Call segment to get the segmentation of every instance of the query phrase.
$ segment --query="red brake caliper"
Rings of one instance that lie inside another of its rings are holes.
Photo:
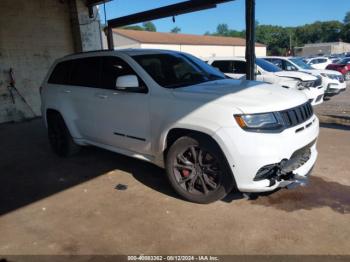
[[[190,175],[190,171],[186,169],[184,169],[182,170],[182,174],[184,177],[188,177]]]

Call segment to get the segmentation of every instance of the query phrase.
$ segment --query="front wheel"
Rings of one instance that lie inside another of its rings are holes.
[[[193,202],[200,203],[210,203],[222,199],[231,191],[234,186],[234,180],[225,158],[219,147],[215,143],[208,139],[204,138],[200,139],[186,136],[178,139],[169,149],[166,159],[166,169],[168,178],[171,184],[177,193],[186,199]]]

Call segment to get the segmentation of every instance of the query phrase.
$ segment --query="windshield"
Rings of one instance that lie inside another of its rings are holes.
[[[303,69],[315,69],[313,68],[308,64],[307,64],[302,60],[304,59],[298,58],[291,58],[290,61],[291,61],[299,67]]]
[[[350,63],[350,58],[346,58],[342,59],[339,61],[335,63],[337,64],[345,64]]]
[[[276,72],[283,71],[280,68],[273,64],[263,59],[257,58],[256,60],[256,64],[264,70],[268,72]]]
[[[186,86],[200,83],[214,80],[225,79],[225,75],[196,57],[187,54],[177,53],[160,53],[156,54],[134,55],[133,58],[159,85],[168,88],[174,88]]]

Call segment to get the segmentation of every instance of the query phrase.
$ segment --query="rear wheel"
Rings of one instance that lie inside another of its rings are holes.
[[[169,149],[166,159],[166,168],[168,179],[176,192],[189,201],[200,203],[209,203],[224,198],[232,189],[234,185],[234,180],[225,158],[219,147],[213,142],[208,139],[189,137],[185,136],[178,139]]]
[[[58,113],[52,113],[48,118],[48,136],[51,147],[56,154],[62,157],[67,157],[72,155],[76,153],[80,150],[80,146],[76,144],[71,136],[62,116]]]

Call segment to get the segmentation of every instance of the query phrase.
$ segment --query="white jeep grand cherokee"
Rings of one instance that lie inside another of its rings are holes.
[[[263,192],[304,182],[316,161],[316,141],[319,131],[319,122],[305,96],[300,92],[281,88],[270,84],[253,81],[227,79],[224,74],[191,55],[173,51],[143,50],[102,51],[84,53],[68,56],[58,60],[50,70],[41,88],[42,114],[48,129],[49,141],[54,151],[61,156],[67,156],[77,152],[80,146],[92,145],[151,162],[166,169],[166,173],[173,188],[185,199],[200,203],[208,203],[222,198],[233,189],[243,192]]]

